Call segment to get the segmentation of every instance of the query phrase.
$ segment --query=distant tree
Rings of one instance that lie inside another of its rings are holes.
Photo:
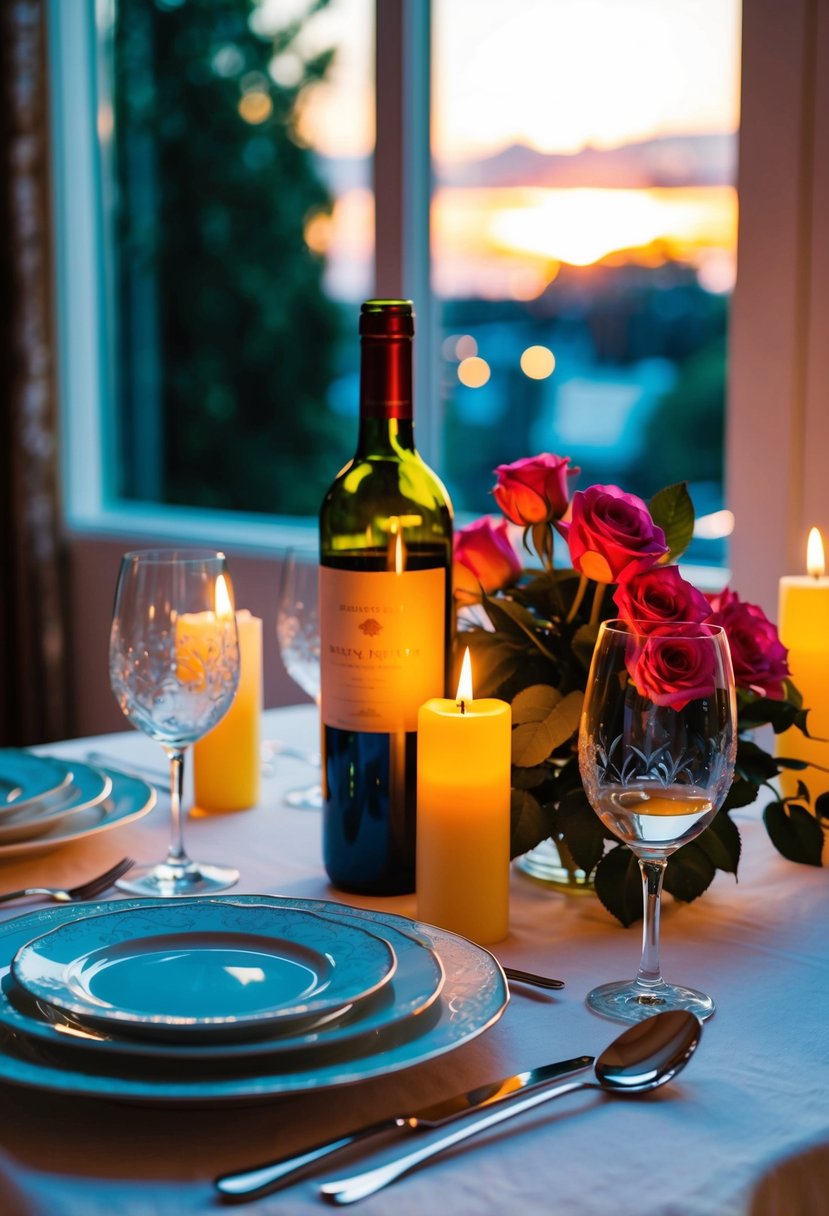
[[[323,292],[324,260],[305,243],[304,228],[310,216],[330,210],[331,201],[295,125],[303,92],[326,77],[334,51],[309,56],[303,49],[301,19],[274,33],[259,32],[256,0],[118,0],[115,35],[114,98],[118,196],[118,366],[124,426],[128,494],[171,502],[268,512],[313,513],[338,463],[337,424],[325,405],[340,325],[338,311]],[[277,83],[269,69],[276,56],[291,65],[290,83]],[[329,0],[315,0],[308,13],[324,8]]]
[[[722,483],[724,475],[726,342],[723,334],[677,365],[678,378],[673,388],[662,397],[647,426],[642,455],[633,475],[645,494],[651,495],[665,485],[681,481],[709,481]]]

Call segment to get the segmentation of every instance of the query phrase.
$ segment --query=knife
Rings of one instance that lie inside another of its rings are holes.
[[[535,1089],[554,1079],[590,1068],[595,1063],[592,1056],[580,1056],[516,1074],[426,1106],[410,1114],[389,1117],[335,1139],[324,1141],[298,1154],[241,1171],[224,1174],[214,1181],[217,1189],[228,1202],[243,1202],[261,1197],[288,1184],[304,1168],[339,1150],[383,1131],[397,1129],[413,1131],[441,1126],[457,1119],[466,1114],[503,1101],[520,1092]]]

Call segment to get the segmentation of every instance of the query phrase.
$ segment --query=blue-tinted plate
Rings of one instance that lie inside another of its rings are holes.
[[[133,821],[148,813],[156,803],[156,794],[145,781],[107,769],[104,774],[113,782],[109,795],[100,801],[61,819],[38,837],[0,845],[0,862],[32,854],[45,852]]]
[[[259,1102],[271,1097],[345,1085],[383,1076],[439,1057],[476,1038],[499,1020],[508,1004],[509,994],[503,971],[490,952],[449,932],[390,913],[364,910],[315,899],[280,900],[265,896],[236,896],[237,903],[289,905],[348,919],[381,934],[387,924],[424,942],[442,962],[446,978],[439,997],[424,1017],[414,1017],[412,1033],[391,1039],[379,1033],[330,1053],[316,1050],[293,1061],[266,1063],[240,1073],[182,1075],[170,1069],[127,1070],[111,1054],[101,1055],[98,1066],[88,1053],[76,1069],[51,1050],[42,1051],[29,1041],[20,1050],[17,1035],[0,1024],[0,1082],[64,1094],[151,1105],[202,1106]],[[0,925],[0,955],[10,957],[32,937],[84,913],[70,905],[41,909]],[[124,906],[146,907],[162,901],[123,900]],[[107,902],[98,901],[83,911],[93,914],[107,909]]]
[[[0,823],[10,814],[16,814],[25,808],[58,794],[72,781],[72,769],[69,764],[49,757],[43,757],[21,749],[8,748],[0,750]]]
[[[84,764],[73,763],[71,770],[67,769],[70,782],[47,799],[30,801],[20,808],[12,812],[7,810],[0,820],[0,846],[41,836],[69,816],[96,805],[110,794],[113,780],[101,771]]]
[[[178,901],[154,907],[120,909],[82,918],[46,933],[20,949],[11,964],[14,980],[36,998],[87,1023],[154,1038],[184,1041],[242,1037],[306,1023],[364,1000],[392,978],[398,960],[387,941],[354,923],[336,922],[296,908]]]

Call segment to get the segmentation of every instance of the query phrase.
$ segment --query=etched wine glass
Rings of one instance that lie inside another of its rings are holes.
[[[687,987],[666,983],[661,974],[659,954],[660,898],[668,857],[709,826],[728,793],[732,781],[737,740],[734,678],[726,634],[720,626],[679,622],[668,625],[614,620],[601,625],[589,674],[579,734],[579,760],[582,779],[590,804],[607,829],[624,842],[637,857],[642,876],[644,905],[642,957],[636,979],[605,984],[589,992],[586,1004],[601,1015],[633,1022],[665,1009],[687,1009],[703,1019],[715,1012],[712,997]]]
[[[122,558],[115,595],[109,650],[110,682],[118,704],[132,725],[160,743],[170,760],[172,835],[165,861],[135,869],[117,886],[133,893],[150,896],[187,896],[223,890],[238,882],[239,871],[229,866],[190,860],[183,844],[182,797],[186,749],[213,728],[229,708],[239,683],[239,653],[232,587],[224,554],[207,550],[156,549],[128,553]]]
[[[295,550],[288,550],[283,563],[278,601],[276,630],[280,655],[288,673],[298,686],[319,704],[320,696],[320,634],[318,604],[318,567],[316,561],[305,561]],[[308,787],[287,791],[283,800],[293,808],[322,809],[322,785],[317,781]]]

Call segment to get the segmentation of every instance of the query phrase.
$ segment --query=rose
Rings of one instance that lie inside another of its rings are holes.
[[[491,517],[484,517],[459,530],[454,536],[454,560],[453,577],[456,595],[465,599],[478,599],[481,586],[487,594],[498,590],[513,582],[521,571],[521,562],[512,545],[506,520],[494,523]]]
[[[737,686],[751,690],[760,695],[779,700],[785,697],[784,681],[790,675],[787,659],[788,650],[781,642],[776,628],[760,607],[740,600],[737,593],[726,589],[718,595],[710,597],[711,613],[710,622],[723,626],[728,639]]]
[[[538,456],[519,460],[511,464],[497,466],[495,471],[497,482],[492,493],[504,515],[513,523],[526,527],[540,523],[548,523],[560,518],[565,514],[569,504],[568,478],[577,475],[581,470],[569,467],[570,458],[547,453]]]
[[[690,628],[684,636],[666,635],[655,632],[633,644],[626,661],[630,676],[640,694],[660,706],[680,710],[691,701],[711,695],[715,687],[715,652],[707,637],[693,632]]]
[[[559,521],[556,526],[567,540],[573,567],[584,576],[600,583],[624,582],[653,566],[668,553],[664,532],[655,524],[645,503],[635,495],[626,493],[616,486],[595,485],[574,494],[569,522]]]
[[[618,586],[613,597],[623,619],[638,621],[642,632],[649,632],[651,628],[667,622],[684,621],[699,623],[707,619],[711,613],[709,602],[701,592],[681,576],[677,568],[672,567],[656,567],[639,574]]]

